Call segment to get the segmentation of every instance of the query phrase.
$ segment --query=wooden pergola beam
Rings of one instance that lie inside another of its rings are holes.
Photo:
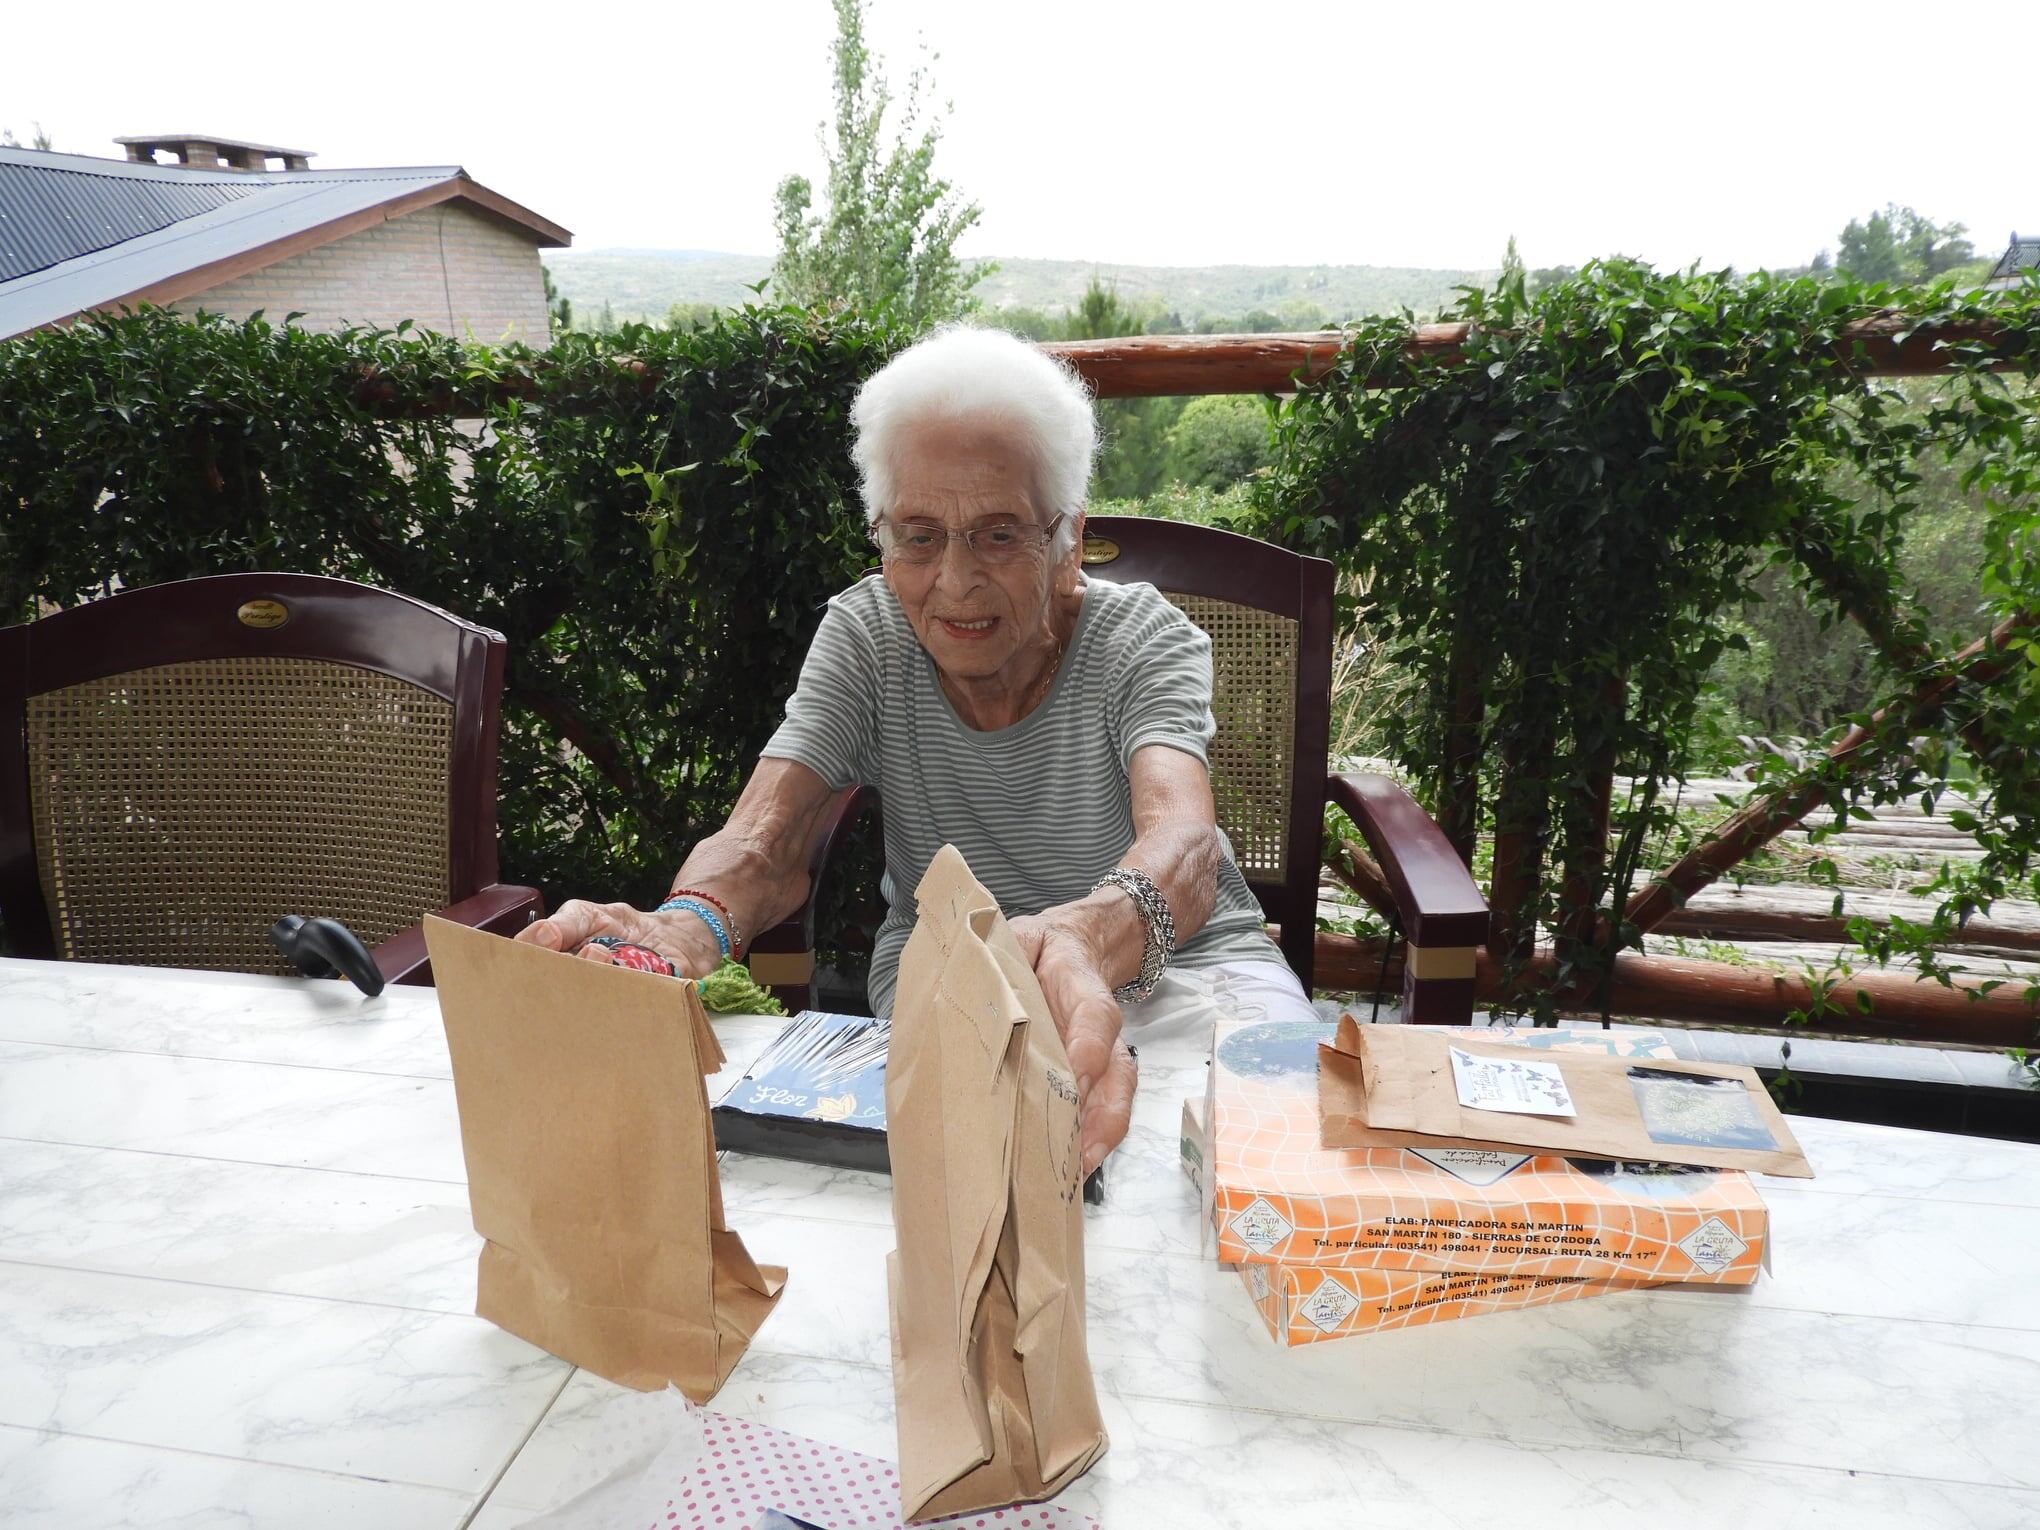
[[[1323,376],[1334,364],[1348,337],[1339,331],[1183,336],[1136,336],[1074,342],[1044,342],[1041,349],[1066,360],[1104,398],[1284,393]],[[1852,322],[1841,329],[1833,350],[1864,376],[1930,375],[1951,370],[1949,346],[1996,342],[1996,330],[1977,326],[1916,326],[1904,317],[1886,315]],[[483,401],[535,398],[537,389],[530,373],[513,373],[459,392],[442,382],[426,400],[399,411],[395,382],[368,368],[357,382],[357,399],[377,411],[437,414],[472,414]],[[1412,330],[1404,349],[1413,358],[1446,362],[1457,358],[1472,327],[1464,323],[1421,325]],[[588,379],[590,392],[599,394],[620,386],[648,396],[658,380],[657,370],[638,360],[620,357],[614,379]],[[553,408],[572,410],[572,399],[554,399]],[[1386,377],[1374,380],[1385,386],[1398,380]]]
[[[1337,331],[1248,335],[1140,336],[1042,344],[1042,350],[1066,360],[1104,398],[1294,392],[1299,382],[1315,381],[1333,366],[1347,337]],[[1836,355],[1864,376],[1928,376],[1951,370],[1949,347],[1961,344],[1994,344],[1998,333],[1990,327],[1922,325],[1902,315],[1877,315],[1843,325],[1832,348]],[[1472,327],[1465,323],[1418,325],[1404,345],[1411,359],[1448,362],[1458,357]]]

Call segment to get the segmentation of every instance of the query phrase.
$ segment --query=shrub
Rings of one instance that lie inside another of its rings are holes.
[[[631,326],[615,337],[563,336],[548,354],[492,350],[407,331],[316,334],[263,321],[188,320],[159,311],[96,318],[0,343],[0,620],[19,620],[118,588],[241,569],[329,574],[397,589],[504,632],[509,642],[499,782],[504,874],[559,897],[591,895],[655,901],[692,841],[721,822],[790,692],[825,597],[852,581],[869,558],[850,462],[848,408],[856,387],[901,341],[894,329],[852,316],[754,305],[680,332]]]

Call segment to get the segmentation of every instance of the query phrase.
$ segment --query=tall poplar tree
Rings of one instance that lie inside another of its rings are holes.
[[[835,0],[837,36],[833,45],[835,108],[833,123],[822,124],[822,144],[827,167],[824,210],[815,209],[815,189],[805,176],[789,176],[777,187],[775,221],[780,246],[771,280],[781,298],[810,306],[838,303],[868,311],[889,309],[917,329],[966,313],[976,307],[971,288],[994,268],[986,264],[966,264],[954,252],[955,243],[981,216],[979,204],[961,199],[932,166],[940,134],[939,117],[924,114],[925,69],[915,69],[897,106],[897,134],[887,140],[885,118],[894,104],[882,66],[864,41],[868,0]]]

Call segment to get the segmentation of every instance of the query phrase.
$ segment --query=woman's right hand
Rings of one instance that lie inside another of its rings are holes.
[[[614,957],[605,946],[587,944],[594,936],[607,936],[656,951],[673,964],[678,975],[696,978],[708,976],[722,964],[721,950],[715,936],[702,919],[688,911],[647,912],[622,903],[599,903],[571,899],[547,918],[533,922],[517,932],[515,939],[611,965]]]

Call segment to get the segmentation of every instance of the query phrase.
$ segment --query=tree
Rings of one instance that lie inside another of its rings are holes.
[[[550,267],[541,263],[544,300],[549,314],[551,330],[556,335],[572,332],[572,301],[560,295]]]
[[[1177,398],[1103,400],[1096,406],[1103,444],[1095,475],[1094,492],[1101,498],[1146,497],[1162,484],[1168,461],[1168,434],[1183,406]],[[1140,315],[1119,299],[1116,288],[1103,285],[1095,271],[1077,308],[1063,313],[1062,338],[1073,340],[1100,339],[1144,333],[1146,325]]]
[[[676,302],[670,305],[663,321],[664,326],[669,329],[693,331],[704,328],[713,323],[716,317],[722,310],[718,305],[706,302]]]
[[[967,265],[954,253],[956,241],[980,220],[979,204],[961,201],[932,167],[941,129],[938,121],[923,122],[924,69],[915,69],[899,107],[898,134],[888,145],[883,130],[892,99],[881,63],[867,48],[863,29],[869,0],[834,0],[838,34],[833,45],[835,118],[823,127],[827,212],[814,211],[814,189],[806,177],[789,175],[777,188],[775,220],[780,246],[772,279],[781,298],[807,306],[841,304],[872,312],[889,310],[916,329],[963,314],[977,306],[970,290],[994,268],[983,263]]]
[[[1254,473],[1270,461],[1271,450],[1268,409],[1261,399],[1239,395],[1211,395],[1191,400],[1167,435],[1169,465],[1176,482],[1196,487],[1225,489]]]
[[[1522,281],[1527,279],[1526,267],[1519,253],[1515,236],[1511,234],[1508,238],[1499,278],[1505,283],[1511,280]]]
[[[1865,220],[1851,220],[1840,234],[1834,263],[1837,270],[1862,280],[1889,283],[1915,283],[1929,281],[1975,258],[1963,224],[1938,225],[1909,208],[1890,203],[1882,212],[1871,212]]]
[[[1898,210],[1894,207],[1885,212],[1872,212],[1865,221],[1850,220],[1839,236],[1836,263],[1838,270],[1862,280],[1895,283],[1905,279],[1893,230],[1892,214]]]
[[[40,151],[50,151],[53,146],[50,138],[39,121],[33,124],[29,144],[23,145],[10,126],[0,128],[0,147],[26,147]]]

